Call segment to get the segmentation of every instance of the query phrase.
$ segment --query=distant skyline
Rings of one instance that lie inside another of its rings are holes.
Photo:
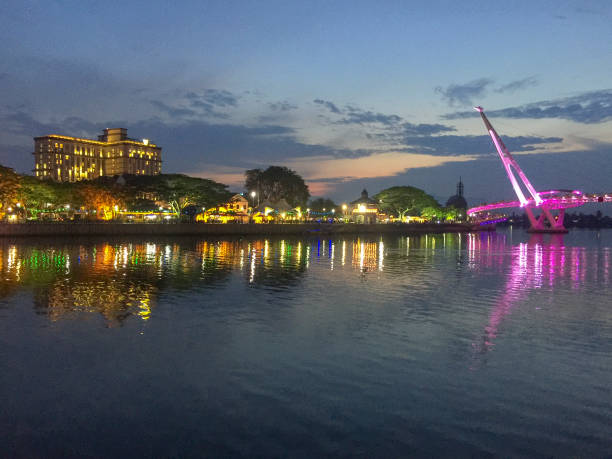
[[[602,1],[455,2],[355,1],[187,1],[174,5],[164,2],[3,1],[0,7],[2,18],[0,61],[0,163],[26,173],[33,168],[33,137],[54,133],[94,138],[106,127],[126,127],[131,137],[149,138],[163,148],[163,173],[185,173],[226,183],[235,191],[242,191],[244,169],[274,165],[286,165],[304,177],[313,195],[329,197],[339,202],[356,199],[364,187],[372,194],[391,185],[410,185],[425,189],[444,204],[462,176],[469,204],[513,198],[513,192],[474,106],[480,104],[537,189],[576,188],[589,192],[612,191],[612,82],[612,3]]]

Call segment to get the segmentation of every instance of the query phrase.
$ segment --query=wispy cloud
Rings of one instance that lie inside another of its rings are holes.
[[[490,154],[494,149],[489,136],[457,135],[441,135],[439,136],[406,136],[401,140],[405,146],[404,151],[424,153],[435,156],[439,155],[448,156],[475,155],[481,155]],[[561,137],[509,136],[504,136],[503,140],[511,152],[524,152],[535,151],[538,145],[559,143],[563,141]]]
[[[330,101],[328,101],[321,99],[314,99],[313,102],[326,108],[331,112],[335,114],[341,114],[342,112],[335,104]]]
[[[389,115],[377,112],[365,111],[352,107],[348,107],[345,113],[345,117],[335,123],[340,124],[361,124],[359,125],[378,123],[387,126],[396,125],[402,121],[401,117],[393,114]]]
[[[487,111],[489,116],[521,119],[535,119],[554,118],[565,119],[586,124],[592,124],[612,120],[612,90],[608,89],[583,93],[579,95],[564,98],[542,101],[524,105],[496,110]],[[462,111],[444,115],[443,118],[449,120],[467,118],[479,115],[473,111]]]
[[[538,80],[533,76],[528,76],[528,77],[510,82],[495,89],[495,92],[502,93],[511,93],[538,85]]]
[[[274,102],[268,103],[268,107],[273,111],[280,112],[285,112],[298,109],[298,106],[287,101],[281,101],[277,102]]]
[[[162,101],[158,100],[151,100],[150,103],[156,108],[160,111],[174,118],[190,117],[194,116],[198,113],[194,110],[189,108],[183,107],[174,107],[167,104]]]
[[[462,84],[452,84],[444,88],[440,86],[435,88],[435,92],[441,95],[443,99],[451,106],[462,105],[472,105],[473,99],[484,95],[488,87],[493,84],[493,80],[489,78],[481,78]]]

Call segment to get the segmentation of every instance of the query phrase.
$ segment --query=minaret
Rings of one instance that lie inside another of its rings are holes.
[[[458,183],[457,184],[457,193],[456,191],[457,196],[463,197],[464,186],[461,179],[461,175]]]

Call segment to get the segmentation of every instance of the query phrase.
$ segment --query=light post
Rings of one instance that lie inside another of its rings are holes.
[[[254,209],[255,205],[255,196],[258,194],[254,191],[253,190],[250,194],[252,198],[252,206]]]

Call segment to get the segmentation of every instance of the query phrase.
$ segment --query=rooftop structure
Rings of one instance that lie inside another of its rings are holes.
[[[467,210],[467,202],[463,195],[464,190],[464,186],[460,178],[459,182],[457,184],[457,190],[456,195],[451,196],[446,203],[446,207],[453,207],[457,209]]]
[[[126,174],[143,175],[156,175],[161,173],[161,148],[146,139],[138,140],[127,138],[127,129],[122,128],[105,129],[97,140],[53,134],[34,138],[35,144],[34,156],[35,160],[35,176],[40,179],[50,179],[61,182],[73,182],[93,179],[104,176],[110,176]]]
[[[351,202],[350,214],[352,220],[358,223],[374,223],[376,222],[379,209],[378,202],[374,199],[370,198],[366,189],[361,192],[361,197]]]

